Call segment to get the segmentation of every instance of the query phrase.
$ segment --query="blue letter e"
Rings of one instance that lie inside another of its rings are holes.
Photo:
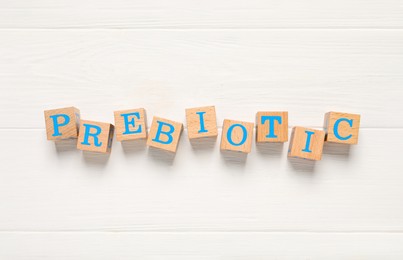
[[[135,117],[140,120],[140,116],[139,112],[134,112],[132,113],[128,113],[122,114],[120,115],[124,118],[124,122],[125,130],[123,133],[123,135],[130,134],[142,133],[142,129],[141,125],[136,129],[138,130],[130,130],[129,126],[135,127]],[[134,116],[130,119],[129,120],[129,116]]]
[[[162,144],[168,144],[172,143],[173,139],[172,134],[174,131],[174,126],[168,123],[160,121],[157,121],[158,125],[158,126],[155,138],[154,138],[151,140]],[[161,134],[164,134],[166,137],[167,135],[168,140],[166,141],[161,140]],[[163,126],[165,126],[169,127],[169,129],[168,131],[164,131],[162,130]]]
[[[89,143],[89,139],[90,135],[94,140],[94,144],[96,147],[100,147],[102,144],[102,142],[99,142],[99,140],[98,135],[102,132],[101,127],[97,126],[98,125],[87,124],[83,124],[84,128],[85,126],[83,142],[80,144],[85,145],[92,145]],[[95,132],[91,133],[91,129],[95,129]]]
[[[50,118],[52,118],[53,122],[53,126],[54,132],[52,136],[60,136],[62,135],[59,130],[59,127],[66,126],[70,121],[70,117],[68,115],[64,114],[54,114],[56,115],[51,115]],[[58,118],[60,117],[64,119],[63,122],[58,122]]]

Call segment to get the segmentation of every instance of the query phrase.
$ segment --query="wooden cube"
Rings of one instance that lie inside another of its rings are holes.
[[[183,127],[182,123],[181,123],[158,117],[154,117],[151,125],[149,135],[147,141],[147,145],[153,147],[157,148],[171,152],[176,152],[180,137]]]
[[[114,126],[109,123],[98,122],[85,120],[81,120],[80,125],[79,135],[78,137],[77,148],[81,150],[86,151],[105,153],[110,153],[112,145],[113,140]]]
[[[323,149],[325,134],[325,132],[321,130],[318,130],[301,127],[294,127],[292,130],[291,138],[288,153],[288,157],[294,157],[312,160],[321,160]]]
[[[325,114],[324,129],[326,133],[325,141],[329,142],[345,144],[358,144],[358,139],[360,123],[360,115],[356,114],[352,114],[337,112],[329,112]]]
[[[78,131],[80,119],[80,112],[78,108],[72,107],[67,107],[65,108],[56,109],[50,110],[45,110],[44,112],[46,128],[47,136],[47,140],[59,140],[71,138],[78,138]]]
[[[221,139],[220,150],[238,151],[236,152],[250,153],[252,144],[254,123],[237,121],[233,120],[229,120],[225,119],[223,123],[223,127]]]
[[[288,142],[288,112],[257,112],[256,117],[256,142]]]
[[[203,107],[186,109],[186,115],[188,134],[189,139],[199,138],[204,137],[214,137],[218,135],[216,117],[216,112],[214,106],[209,106],[207,107]]]
[[[147,127],[145,109],[139,108],[140,109],[135,109],[116,111],[114,112],[116,136],[118,141],[134,140],[147,138]]]

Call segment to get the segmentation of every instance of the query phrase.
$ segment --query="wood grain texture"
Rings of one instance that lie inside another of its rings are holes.
[[[0,98],[0,128],[44,128],[43,116],[36,111],[74,105],[80,109],[83,118],[113,123],[113,111],[135,107],[145,107],[150,118],[156,115],[185,123],[185,108],[215,104],[219,126],[225,118],[233,118],[243,121],[253,121],[257,111],[268,110],[289,111],[289,126],[322,127],[324,114],[329,111],[346,111],[362,115],[361,127],[403,127],[403,118],[395,115],[397,111],[403,111],[402,96],[403,34],[395,30],[318,30],[192,31],[96,30],[37,30],[2,30],[0,34],[0,84],[2,91]]]
[[[0,0],[0,154],[0,259],[232,259],[403,259],[403,227],[403,177],[400,163],[403,131],[403,119],[399,114],[403,109],[403,6],[400,0],[331,0],[244,1],[222,0],[190,1],[88,0],[54,0],[22,1]],[[219,151],[219,138],[201,142],[189,142],[188,138],[181,138],[176,156],[148,148],[145,139],[128,142],[115,142],[111,155],[93,155],[76,150],[74,139],[55,144],[46,140],[43,110],[71,106],[78,106],[84,119],[113,123],[113,111],[144,106],[150,119],[155,115],[185,123],[185,108],[215,105],[220,137],[224,117],[253,122],[257,111],[289,111],[289,127],[297,125],[321,129],[324,115],[327,111],[344,111],[362,115],[359,144],[354,147],[325,143],[322,161],[314,163],[287,158],[287,144],[253,144],[251,153],[245,158]]]
[[[46,140],[45,130],[1,130],[0,140],[3,145],[0,168],[0,211],[7,214],[0,214],[0,231],[172,231],[212,231],[216,232],[249,231],[260,232],[264,231],[367,232],[403,232],[402,176],[400,168],[401,155],[394,148],[403,146],[403,129],[361,129],[360,144],[347,148],[343,145],[325,144],[322,160],[316,163],[287,159],[287,145],[252,146],[252,151],[245,160],[220,153],[218,140],[211,146],[191,144],[187,138],[181,138],[175,158],[146,147],[145,143],[135,146],[124,146],[116,141],[109,157],[87,155],[75,149],[75,143],[56,144]],[[23,162],[15,164],[15,158],[23,158]]]
[[[299,233],[231,232],[227,233],[217,232],[205,232],[201,233],[187,232],[183,233],[157,232],[59,232],[9,233],[0,233],[0,241],[3,247],[0,253],[1,258],[18,260],[48,257],[54,259],[120,259],[124,260],[139,259],[167,260],[220,260],[224,259],[247,260],[260,260],[269,258],[282,259],[300,259],[301,257],[309,259],[375,259],[401,259],[403,252],[401,245],[403,241],[403,235],[398,233]]]
[[[48,0],[34,1],[18,1],[2,0],[0,8],[0,28],[55,28],[59,29],[72,28],[111,28],[115,29],[138,28],[144,29],[167,28],[206,29],[226,28],[230,29],[249,28],[387,28],[403,28],[403,8],[400,0],[360,0],[350,1],[346,0],[332,1],[308,0],[301,1],[295,0],[280,1],[272,0],[254,0],[248,1],[214,0],[196,1],[176,0],[170,1],[158,0],[154,1],[126,0],[111,1],[105,0],[96,1],[92,0],[72,0],[52,1]]]

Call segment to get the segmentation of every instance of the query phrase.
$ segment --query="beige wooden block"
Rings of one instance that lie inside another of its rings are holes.
[[[256,142],[288,142],[288,112],[257,112],[256,117]]]
[[[358,139],[360,123],[360,115],[356,114],[343,113],[339,112],[329,112],[325,114],[324,129],[326,133],[325,141],[329,142],[345,144],[358,144]]]
[[[251,123],[225,119],[223,123],[223,127],[221,139],[220,149],[223,150],[236,151],[246,153],[250,153],[252,144],[254,123]]]
[[[105,153],[110,153],[113,141],[114,125],[107,123],[84,120],[81,120],[80,125],[79,135],[78,137],[77,148],[81,150],[86,151]]]
[[[47,136],[47,140],[59,140],[71,138],[78,138],[78,131],[80,119],[80,112],[78,108],[72,107],[65,107],[67,108],[62,108],[50,110],[45,110],[44,112],[46,128]]]
[[[147,141],[147,145],[153,147],[161,149],[172,152],[176,152],[182,130],[183,130],[183,124],[181,123],[158,117],[154,117],[151,125],[150,130]]]
[[[323,149],[325,134],[325,132],[321,130],[318,130],[301,127],[294,127],[292,130],[291,138],[288,153],[288,157],[294,157],[312,160],[321,160]]]
[[[214,137],[218,135],[216,117],[216,112],[214,106],[207,106],[209,107],[204,107],[192,108],[186,109],[186,115],[188,135],[189,139],[192,139],[204,137]]]
[[[134,140],[147,138],[147,125],[145,109],[139,108],[140,109],[135,109],[116,111],[114,112],[115,124],[115,128],[116,136],[118,141]]]

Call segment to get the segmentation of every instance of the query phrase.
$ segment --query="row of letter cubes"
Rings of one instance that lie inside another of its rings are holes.
[[[81,150],[109,153],[111,149],[115,127],[116,125],[116,136],[118,141],[123,141],[147,138],[147,145],[172,152],[176,152],[183,127],[182,123],[176,122],[158,117],[154,117],[149,133],[147,132],[146,114],[144,108],[119,111],[114,111],[115,125],[108,123],[80,120],[80,113],[78,109],[73,107],[44,111],[48,140],[57,140],[71,138],[78,138],[77,148]],[[296,157],[313,160],[321,160],[324,141],[346,144],[357,144],[360,121],[360,115],[335,112],[330,112],[325,114],[324,131],[301,127],[293,127],[288,153],[289,157]],[[256,117],[256,142],[288,142],[288,112],[257,112]],[[225,119],[223,125],[220,149],[249,153],[252,145],[254,123],[231,120]],[[215,106],[186,109],[186,115],[188,134],[189,139],[208,137],[214,137],[218,135]]]

